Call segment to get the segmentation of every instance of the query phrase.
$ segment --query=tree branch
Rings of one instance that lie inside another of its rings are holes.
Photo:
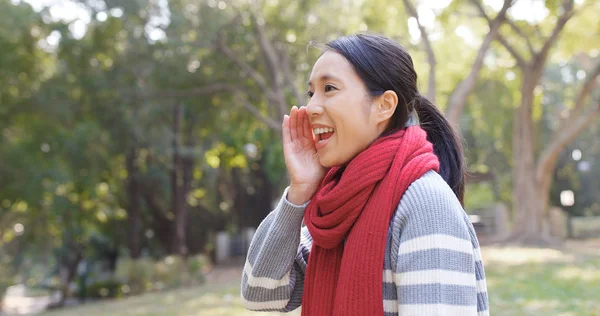
[[[526,63],[522,56],[515,50],[501,34],[498,34],[498,39],[502,45],[506,48],[516,61],[517,65],[522,69],[525,69],[526,65]]]
[[[268,38],[265,30],[264,19],[260,19],[253,13],[250,15],[254,18],[255,30],[255,34],[258,40],[259,46],[263,54],[261,55],[263,56],[268,69],[274,82],[277,86],[281,86],[283,83],[283,79],[281,73],[278,71],[280,67],[280,62],[277,53],[274,48],[271,42]]]
[[[572,116],[569,120],[563,121],[559,128],[554,132],[551,143],[543,152],[540,156],[536,173],[538,180],[542,178],[546,173],[552,171],[555,165],[559,155],[563,149],[585,129],[589,125],[590,125],[600,112],[600,101],[598,101],[587,111],[583,110],[586,99],[594,89],[597,83],[597,79],[600,75],[600,62],[589,75],[581,90],[575,100],[576,104],[572,112],[579,114]]]
[[[538,38],[542,38],[543,36],[541,29],[539,24],[535,24],[534,27],[535,32]]]
[[[537,55],[535,59],[542,63],[545,63],[546,58],[551,47],[555,42],[569,19],[574,15],[573,6],[573,0],[564,0],[562,4],[562,8],[563,12],[559,18],[551,34],[545,42],[541,50]]]
[[[536,53],[532,45],[529,37],[525,35],[522,31],[512,20],[508,19],[506,19],[506,23],[519,35],[526,41],[526,44],[529,50],[532,55],[535,55]]]
[[[600,63],[598,63],[590,72],[586,74],[587,77],[580,92],[575,100],[575,104],[574,108],[570,112],[569,117],[574,116],[578,116],[583,110],[587,96],[591,94],[594,89],[596,85],[598,80],[597,80],[600,75]]]
[[[271,81],[275,89],[267,90],[265,91],[271,91],[273,100],[277,108],[278,116],[283,116],[286,112],[284,86],[284,78],[281,72],[282,67],[277,52],[268,38],[266,34],[264,23],[264,19],[261,19],[253,13],[250,14],[254,18],[255,30],[255,34],[258,40],[261,51],[271,77]]]
[[[516,61],[518,66],[523,70],[525,67],[526,63],[522,56],[516,51],[503,36],[499,31],[497,35],[497,40],[506,48]],[[486,13],[481,3],[477,0],[470,0],[477,8],[481,16],[486,19],[491,29],[492,27],[492,21]]]
[[[496,181],[496,175],[492,172],[467,172],[465,176],[465,181],[468,183],[472,183],[491,182]]]
[[[288,86],[290,87],[295,98],[298,104],[305,104],[305,99],[300,91],[294,82],[294,78],[293,73],[290,67],[290,62],[289,57],[286,51],[282,51],[281,54],[282,58],[281,62],[282,62],[284,76]]]
[[[555,165],[559,155],[566,146],[572,141],[588,126],[595,120],[600,112],[600,101],[586,113],[573,120],[570,121],[571,124],[559,134],[557,136],[541,155],[537,166],[536,175],[538,180],[542,179],[547,172],[551,172]]]
[[[506,13],[508,9],[512,4],[512,0],[505,0],[502,8],[494,19],[490,24],[490,30],[485,37],[481,46],[479,49],[476,59],[471,68],[470,72],[467,77],[458,84],[450,97],[447,107],[447,118],[452,125],[458,129],[458,124],[468,96],[475,86],[477,78],[483,65],[484,58],[491,45],[492,41],[496,38],[499,33],[499,28],[506,18]]]
[[[281,130],[281,124],[278,123],[269,117],[261,113],[260,110],[253,105],[244,97],[239,92],[235,94],[235,96],[236,100],[241,104],[257,118],[261,121],[263,122],[272,129],[279,131]]]
[[[226,45],[222,34],[217,35],[217,48],[236,64],[236,65],[252,78],[264,91],[270,91],[269,87],[266,82],[263,76],[241,59]]]
[[[228,91],[232,91],[238,89],[238,88],[230,84],[216,83],[207,86],[185,90],[166,90],[158,92],[148,95],[142,97],[146,99],[158,98],[181,97],[191,97],[196,96],[209,95],[217,92]]]
[[[428,33],[424,26],[420,22],[417,11],[410,1],[411,0],[403,0],[405,6],[410,15],[416,19],[418,27],[421,33],[421,37],[423,41],[427,54],[428,58],[428,62],[430,66],[429,72],[428,85],[428,90],[426,96],[433,104],[435,104],[436,88],[435,75],[437,62],[436,61],[435,56],[429,37]]]
[[[460,18],[467,18],[472,19],[479,18],[482,16],[478,13],[474,13],[469,11],[463,11],[458,10],[450,12],[449,11],[449,15],[452,16],[456,16]]]

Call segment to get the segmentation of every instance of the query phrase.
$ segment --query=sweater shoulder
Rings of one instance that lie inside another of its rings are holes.
[[[404,235],[404,239],[410,239],[432,234],[443,234],[452,236],[463,239],[470,240],[469,228],[465,220],[467,217],[458,199],[452,190],[442,177],[436,171],[429,171],[420,178],[414,181],[409,187],[401,199],[394,215],[392,224],[396,237],[400,234]]]

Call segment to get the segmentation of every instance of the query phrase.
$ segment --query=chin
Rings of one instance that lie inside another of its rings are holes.
[[[328,168],[334,167],[341,166],[347,163],[347,160],[345,160],[341,157],[327,157],[327,154],[325,157],[319,156],[319,162],[323,167]]]

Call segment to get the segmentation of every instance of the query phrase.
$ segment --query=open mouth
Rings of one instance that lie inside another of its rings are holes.
[[[329,139],[334,133],[335,132],[333,128],[317,128],[313,129],[313,131],[314,135],[315,134],[317,142],[323,142]]]

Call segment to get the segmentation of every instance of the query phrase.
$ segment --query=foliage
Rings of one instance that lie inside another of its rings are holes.
[[[160,260],[154,260],[147,258],[133,260],[124,258],[119,260],[115,274],[117,279],[124,285],[128,285],[125,294],[130,295],[134,295],[146,292],[176,288],[182,285],[201,284],[204,280],[203,272],[208,260],[203,256],[198,256],[190,257],[186,263],[181,257],[175,256],[168,256]]]
[[[102,298],[100,299],[109,298],[120,298],[124,296],[127,289],[123,283],[117,280],[107,279],[108,280],[99,281],[86,285],[86,296],[90,298]]]
[[[478,209],[483,208],[489,205],[495,201],[494,195],[494,191],[492,187],[489,183],[483,183],[479,184],[469,184],[466,189],[465,200],[465,209],[468,213]]]

